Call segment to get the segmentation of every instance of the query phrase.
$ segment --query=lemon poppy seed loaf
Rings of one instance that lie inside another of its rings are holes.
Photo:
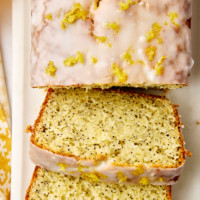
[[[95,89],[87,91],[83,89],[49,89],[48,93],[42,107],[40,114],[33,127],[30,145],[30,152],[31,158],[35,164],[49,170],[64,173],[69,175],[85,177],[98,181],[112,182],[116,183],[121,182],[129,184],[141,184],[145,185],[149,183],[162,185],[167,184],[174,184],[178,179],[182,171],[185,160],[185,152],[182,135],[180,129],[181,125],[178,113],[174,105],[164,97],[109,90],[97,90]]]
[[[191,0],[163,0],[158,2],[157,0],[69,0],[65,1],[61,0],[32,0],[32,45],[31,64],[32,68],[31,77],[31,81],[32,87],[91,87],[109,88],[113,86],[121,86],[151,88],[177,88],[185,86],[189,84],[189,76],[193,63],[191,55],[191,32],[188,23],[192,16],[191,9]]]
[[[81,178],[77,178],[70,176],[49,171],[36,167],[33,176],[32,180],[26,195],[26,200],[87,200],[117,200],[121,199],[126,200],[141,200],[145,199],[152,200],[171,200],[171,186],[154,186],[150,185],[144,186],[134,186],[118,184],[114,184],[98,183],[88,181]]]

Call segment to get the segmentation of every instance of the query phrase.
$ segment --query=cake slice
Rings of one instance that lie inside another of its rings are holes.
[[[32,67],[31,78],[32,87],[96,87],[107,88],[115,86],[170,88],[182,87],[189,84],[189,75],[193,62],[191,56],[191,35],[189,24],[191,17],[191,0],[163,0],[158,3],[157,0],[69,0],[65,1],[61,0],[32,0],[32,44],[31,63]]]
[[[25,200],[60,200],[105,200],[103,199],[110,200],[117,200],[121,199],[126,200],[141,200],[145,199],[152,200],[171,200],[171,186],[154,186],[150,185],[144,186],[134,186],[118,184],[107,184],[100,182],[92,182],[81,178],[77,178],[57,173],[49,171],[36,167],[33,175],[31,183],[27,191]]]
[[[83,89],[49,89],[38,118],[33,127],[28,129],[33,132],[30,142],[30,155],[33,162],[42,168],[75,176],[88,177],[92,179],[116,183],[121,182],[129,184],[141,184],[170,185],[176,182],[182,171],[185,160],[185,152],[182,134],[180,129],[181,125],[178,113],[174,105],[164,97],[109,90],[99,90],[95,89],[87,91]]]

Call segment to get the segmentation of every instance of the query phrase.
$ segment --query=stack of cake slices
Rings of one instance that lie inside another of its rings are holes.
[[[27,131],[32,133],[30,141],[30,158],[36,165],[32,180],[26,194],[26,200],[88,200],[115,200],[119,199],[130,200],[171,200],[171,185],[175,184],[182,172],[185,161],[185,156],[190,154],[185,150],[183,137],[181,131],[183,125],[180,121],[177,106],[164,97],[133,92],[132,87],[169,89],[182,87],[188,85],[189,74],[192,64],[190,30],[191,6],[191,0],[165,0],[158,3],[157,0],[50,0],[32,0],[32,50],[31,61],[32,69],[31,76],[33,88],[48,88],[47,94],[38,117],[33,126],[28,126]]]

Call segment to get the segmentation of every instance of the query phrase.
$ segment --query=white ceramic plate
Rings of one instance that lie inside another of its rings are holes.
[[[13,149],[12,154],[12,183],[11,200],[23,200],[27,189],[29,185],[34,167],[29,158],[28,151],[28,146],[29,136],[24,131],[28,124],[33,124],[36,118],[45,95],[44,91],[40,89],[32,89],[30,86],[30,66],[29,62],[30,50],[30,0],[13,0],[13,57],[13,92],[13,128],[12,132],[13,136],[13,141],[12,145]],[[192,28],[193,50],[193,57],[195,61],[195,65],[192,71],[191,78],[191,83],[189,87],[184,88],[171,91],[167,93],[167,97],[173,102],[180,105],[179,111],[182,117],[182,120],[185,126],[183,133],[186,143],[186,148],[190,150],[193,154],[192,158],[188,158],[182,175],[178,183],[172,188],[173,200],[200,200],[200,126],[195,123],[200,120],[200,40],[200,0],[193,0],[193,15]]]

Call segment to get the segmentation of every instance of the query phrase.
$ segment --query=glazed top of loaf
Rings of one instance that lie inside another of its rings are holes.
[[[177,1],[165,0],[160,1],[154,0],[102,0],[98,2],[90,0],[72,0],[68,1],[56,0],[32,0],[32,53],[31,57],[32,71],[31,75],[33,87],[44,86],[64,86],[87,85],[138,85],[149,86],[153,85],[188,84],[188,78],[193,62],[191,56],[191,46],[190,29],[188,26],[188,21],[191,17],[191,0],[175,0]]]

